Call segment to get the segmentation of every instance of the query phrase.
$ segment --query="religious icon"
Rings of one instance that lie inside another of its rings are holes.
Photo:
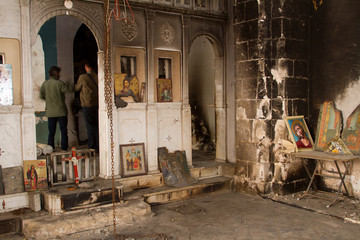
[[[157,79],[157,94],[158,102],[172,102],[172,80],[170,79]]]
[[[24,161],[24,179],[25,191],[35,191],[40,190],[47,189],[48,185],[47,179],[47,175],[46,160],[26,160],[28,161]]]
[[[120,145],[120,152],[121,168],[121,172],[123,177],[131,176],[142,175],[147,173],[147,167],[145,159],[144,148],[144,143],[137,143],[133,144],[128,144]]]
[[[127,74],[123,73],[119,74],[115,74],[115,98],[119,98],[126,102],[139,102],[140,99],[139,94],[139,82],[136,76],[129,77]]]
[[[304,116],[294,116],[292,117],[286,117],[286,122],[290,135],[291,138],[295,146],[297,151],[306,151],[313,150],[314,148],[313,140],[312,139],[308,128],[304,119]]]
[[[325,101],[320,108],[320,110],[317,127],[317,131],[314,146],[316,151],[317,150],[322,151],[330,140],[339,135],[340,135],[340,132],[342,124],[342,119],[341,112],[335,108],[334,104],[330,101]]]
[[[27,178],[30,182],[30,187],[32,190],[36,190],[37,188],[37,183],[38,177],[37,172],[34,166],[35,165],[31,165],[31,167],[27,172]]]
[[[356,109],[352,112],[345,122],[341,136],[341,137],[346,145],[353,154],[360,154],[360,105],[358,105]]]
[[[340,137],[341,136],[337,136],[327,143],[327,145],[323,148],[324,152],[329,152],[333,153],[342,154],[353,155],[346,145],[342,140]]]
[[[188,186],[192,184],[196,181],[192,176],[186,160],[186,155],[185,151],[176,151],[170,154],[166,147],[159,147],[158,150],[158,158],[160,169],[163,174],[164,180],[166,185],[170,186],[179,187],[183,187]]]

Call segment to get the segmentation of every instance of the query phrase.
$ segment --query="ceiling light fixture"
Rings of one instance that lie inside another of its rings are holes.
[[[64,5],[67,9],[71,9],[73,6],[73,2],[70,0],[66,0],[64,1]]]

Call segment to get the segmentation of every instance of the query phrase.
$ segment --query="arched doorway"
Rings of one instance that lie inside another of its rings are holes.
[[[44,116],[44,109],[45,105],[43,101],[38,101],[39,89],[43,81],[48,78],[47,71],[52,66],[58,66],[62,69],[60,79],[69,84],[74,84],[78,77],[79,72],[76,67],[85,59],[95,63],[92,65],[97,66],[97,54],[98,50],[96,41],[91,31],[80,21],[74,17],[70,16],[56,16],[46,21],[40,28],[35,42],[32,46],[32,74],[34,82],[34,108],[36,112],[36,141],[42,143],[47,143],[47,137],[48,133],[47,126],[47,122]],[[75,93],[70,93],[66,95],[66,103],[68,111],[68,130],[69,146],[77,146],[82,143],[81,140],[86,141],[86,130],[84,140],[79,137],[80,130],[85,129],[85,123],[77,118],[79,114],[74,112],[74,107]],[[60,141],[57,135],[55,145],[59,145]]]
[[[81,74],[86,73],[84,67],[84,62],[90,62],[93,67],[95,72],[97,73],[97,54],[98,50],[96,42],[94,37],[92,33],[88,27],[83,23],[79,28],[75,36],[73,46],[73,51],[74,73],[74,84],[76,84],[78,79]],[[77,134],[79,145],[86,145],[87,139],[86,128],[86,124],[83,118],[82,110],[80,104],[80,92],[75,92],[74,106],[75,122],[75,127]]]
[[[226,160],[225,147],[226,147],[225,136],[226,129],[225,120],[224,87],[223,66],[224,68],[223,59],[219,53],[220,52],[219,46],[212,37],[205,35],[199,35],[192,41],[189,54],[189,102],[191,107],[192,119],[192,127],[193,159],[205,157],[207,160],[211,159]]]

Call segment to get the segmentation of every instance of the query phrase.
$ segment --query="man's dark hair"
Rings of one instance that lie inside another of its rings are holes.
[[[49,71],[49,75],[52,77],[55,77],[57,72],[58,74],[61,70],[62,69],[56,66],[52,66]]]
[[[84,67],[86,65],[87,66],[92,69],[93,69],[93,65],[91,61],[87,60],[84,61]]]

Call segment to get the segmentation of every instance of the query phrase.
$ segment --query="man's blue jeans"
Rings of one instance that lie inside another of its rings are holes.
[[[61,117],[48,117],[48,128],[49,132],[48,141],[48,145],[52,146],[54,150],[55,148],[54,139],[56,131],[56,126],[57,122],[59,122],[61,134],[61,149],[63,150],[67,150],[68,148],[68,140],[67,127],[67,123],[68,121],[67,116],[63,116]]]

